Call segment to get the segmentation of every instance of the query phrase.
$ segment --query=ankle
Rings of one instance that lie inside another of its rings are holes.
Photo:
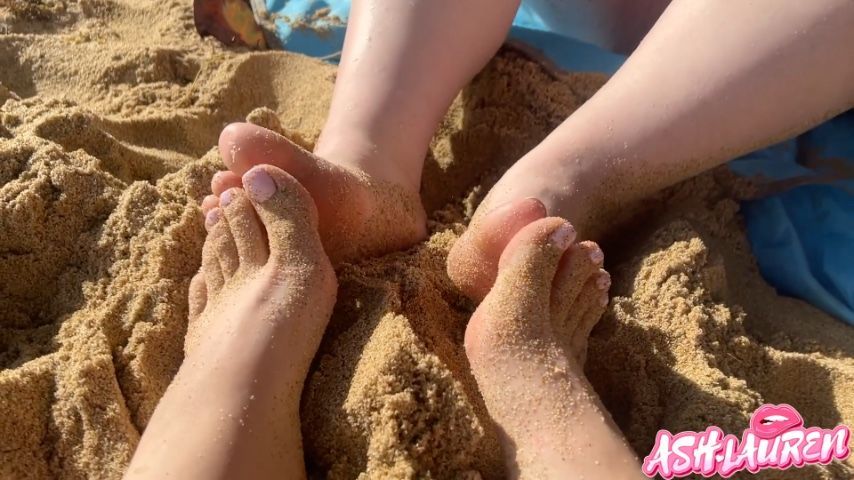
[[[420,179],[423,156],[417,159],[405,157],[401,154],[392,152],[389,148],[380,148],[380,143],[361,133],[352,131],[343,132],[339,129],[324,128],[313,152],[316,156],[346,168],[364,172],[372,178],[390,182],[401,186],[412,193],[418,194],[420,190]]]
[[[545,206],[548,215],[565,218],[573,224],[581,237],[586,237],[590,213],[598,208],[598,199],[601,182],[600,177],[601,173],[585,165],[585,160],[574,161],[574,157],[550,155],[535,149],[523,157],[505,174],[492,191],[505,193],[491,203],[497,204],[521,198],[532,197],[537,199]],[[543,172],[548,172],[547,176],[543,177]]]

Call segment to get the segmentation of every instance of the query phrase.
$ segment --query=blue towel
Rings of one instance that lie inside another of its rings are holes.
[[[803,299],[854,326],[854,174],[854,110],[825,123],[799,137],[734,160],[730,165],[736,173],[752,177],[759,175],[768,180],[764,184],[787,186],[802,184],[785,192],[742,203],[749,240],[763,276],[781,293]]]
[[[799,137],[752,153],[731,162],[731,168],[740,175],[763,177],[767,185],[793,187],[786,191],[743,203],[743,212],[752,249],[763,275],[780,293],[803,299],[854,326],[854,174],[854,112],[848,112]],[[350,6],[349,0],[251,0],[256,13],[267,11],[262,17],[272,18],[274,34],[284,48],[335,62],[342,47],[346,20]],[[572,71],[594,71],[612,74],[619,68],[625,57],[579,41],[549,27],[555,21],[545,22],[533,5],[522,2],[509,37],[534,46],[560,67]],[[313,28],[294,27],[307,24]]]

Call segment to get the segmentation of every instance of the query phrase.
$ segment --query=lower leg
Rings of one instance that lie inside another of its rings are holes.
[[[712,0],[675,0],[614,77],[540,144],[507,171],[478,208],[470,228],[451,253],[448,270],[455,282],[474,297],[487,291],[495,277],[495,269],[466,270],[462,256],[472,265],[487,265],[499,255],[505,243],[484,240],[495,235],[478,224],[501,223],[502,219],[483,220],[498,207],[530,197],[540,199],[550,214],[570,219],[583,237],[595,238],[607,229],[614,216],[639,199],[720,164],[739,155],[800,132],[854,105],[854,29],[854,4],[845,0],[822,0],[781,4],[773,0],[750,2],[719,2]],[[515,231],[501,233],[508,238]]]
[[[334,162],[356,167],[375,177],[399,183],[417,192],[420,188],[420,179],[423,162],[431,137],[456,94],[491,58],[505,38],[520,0],[419,0],[402,2],[395,0],[358,0],[353,2],[328,119],[315,148],[316,155]]]
[[[603,88],[515,166],[495,185],[495,200],[535,196],[545,203],[550,213],[570,219],[584,234],[597,227],[596,210],[605,206],[612,210],[755,149],[796,134],[854,105],[854,63],[848,61],[854,53],[854,4],[841,0],[792,3],[783,8],[773,0],[745,3],[674,0],[632,56]],[[533,172],[550,171],[550,181],[541,181]]]
[[[258,162],[275,165],[292,174],[312,194],[319,211],[319,228],[325,249],[335,264],[407,248],[426,236],[426,216],[419,198],[421,172],[428,144],[441,118],[462,86],[486,63],[502,42],[518,5],[518,0],[470,0],[462,3],[452,0],[362,0],[354,2],[328,119],[312,155],[270,131],[247,124],[231,124],[220,134],[220,154],[230,171],[217,174],[212,181],[213,194],[202,204],[205,210],[216,204],[219,193],[240,185],[240,176]]]

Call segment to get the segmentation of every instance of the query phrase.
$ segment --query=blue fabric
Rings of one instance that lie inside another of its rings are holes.
[[[751,177],[764,176],[766,186],[772,182],[795,182],[805,184],[778,194],[742,203],[742,209],[750,242],[763,276],[782,293],[801,298],[854,326],[854,173],[854,110],[827,122],[799,137],[736,159],[729,165],[736,173]]]
[[[314,0],[253,0],[253,7],[261,16],[270,18],[275,26],[275,35],[285,49],[316,57],[324,57],[332,55],[340,51],[343,44],[345,30],[344,25],[349,14],[350,6],[349,0],[326,0],[322,1]],[[293,23],[301,20],[313,28],[294,28]],[[328,13],[313,20],[315,12],[328,7]],[[264,5],[265,12],[258,12],[260,5]],[[334,21],[337,17],[341,22]]]
[[[345,28],[344,24],[349,14],[350,0],[254,0],[253,5],[263,4],[264,11],[261,16],[271,18],[275,27],[275,35],[285,49],[316,57],[331,57],[340,52],[343,44]],[[517,13],[510,36],[538,48],[561,68],[574,71],[593,71],[613,74],[626,58],[574,39],[556,34],[549,29],[530,6],[523,4]],[[313,21],[315,12],[328,7],[328,13]],[[293,24],[299,21],[314,28],[294,28]]]
[[[849,112],[797,138],[757,151],[731,162],[732,170],[741,175],[762,178],[764,182],[805,184],[781,193],[743,203],[743,212],[751,245],[763,276],[782,293],[801,298],[854,326],[854,179],[854,112]],[[286,49],[318,57],[331,57],[341,50],[345,29],[342,23],[328,20],[334,16],[346,23],[350,0],[254,0],[256,4],[265,1],[267,13],[273,14],[277,37]],[[555,24],[555,19],[545,22],[530,3],[522,2],[509,37],[534,46],[563,69],[575,71],[595,71],[612,74],[626,58],[553,31],[546,23]],[[320,8],[330,8],[330,13],[314,22],[315,28],[294,28],[282,16],[293,22],[299,19],[307,22]],[[805,160],[833,159],[837,166],[834,172],[821,162]],[[844,176],[847,169],[847,180],[832,180],[833,175]]]

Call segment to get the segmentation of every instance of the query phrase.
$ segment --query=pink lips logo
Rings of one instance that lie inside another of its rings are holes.
[[[850,454],[849,442],[852,437],[848,426],[840,424],[832,428],[812,427],[805,428],[803,418],[795,408],[787,404],[766,404],[757,409],[751,417],[749,426],[741,436],[725,432],[717,426],[710,426],[701,432],[687,431],[674,434],[665,429],[659,430],[653,448],[643,461],[642,473],[650,478],[661,477],[666,480],[699,474],[706,478],[718,475],[723,478],[728,478],[741,470],[754,474],[764,469],[778,469],[799,468],[809,465],[827,465],[834,461],[844,461]]]
[[[765,439],[770,439],[778,436],[787,431],[804,425],[804,421],[800,414],[791,406],[787,404],[782,404],[776,405],[770,404],[766,404],[755,411],[750,420],[750,426],[757,437]]]

